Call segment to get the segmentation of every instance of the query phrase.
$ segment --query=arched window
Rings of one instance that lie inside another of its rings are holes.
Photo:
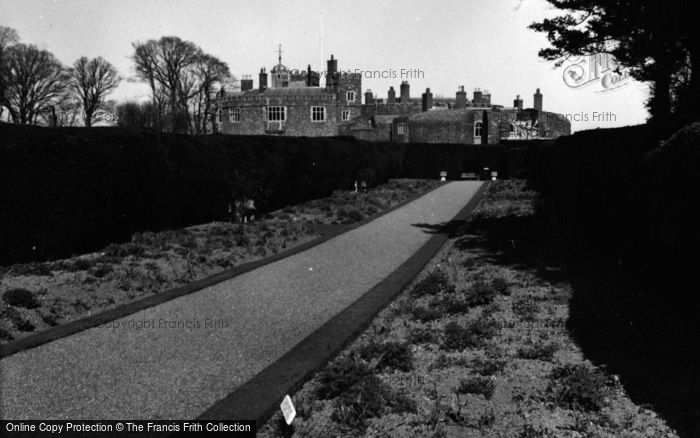
[[[476,138],[480,138],[482,135],[482,123],[484,122],[478,121],[474,123],[474,137]]]
[[[515,132],[515,125],[511,123],[510,126],[510,132],[513,133]]]

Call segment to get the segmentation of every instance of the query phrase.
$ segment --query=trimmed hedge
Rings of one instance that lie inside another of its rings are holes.
[[[574,240],[594,245],[603,251],[601,255],[614,257],[629,268],[663,274],[690,273],[700,261],[697,245],[700,241],[700,203],[700,123],[696,123],[680,130],[665,142],[660,142],[656,131],[647,125],[585,131],[561,138],[538,152],[533,179],[536,186],[543,193],[547,208]]]
[[[134,232],[175,228],[217,220],[227,220],[229,203],[241,197],[254,198],[259,211],[266,211],[329,195],[336,189],[351,189],[356,178],[364,178],[372,186],[396,177],[438,178],[440,170],[447,170],[449,178],[456,179],[463,170],[454,164],[472,163],[476,168],[487,167],[498,170],[505,168],[504,148],[498,146],[424,145],[364,142],[351,137],[315,138],[263,136],[193,136],[129,130],[122,128],[45,128],[0,123],[0,265],[57,258],[99,249],[110,243],[128,240]]]

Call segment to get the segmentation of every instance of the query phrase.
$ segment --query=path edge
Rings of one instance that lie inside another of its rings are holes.
[[[8,342],[0,346],[0,360],[15,354],[86,330],[124,317],[163,303],[198,291],[272,263],[297,254],[312,248],[349,231],[353,230],[394,211],[442,187],[444,183],[417,194],[403,202],[386,210],[366,218],[359,222],[340,227],[309,241],[264,258],[251,261],[228,269],[185,285],[163,291],[129,303],[72,321],[52,327],[41,332]]]
[[[286,394],[292,395],[319,370],[368,327],[378,313],[394,300],[411,282],[435,256],[449,238],[448,234],[440,233],[434,235],[405,262],[357,300],[318,328],[281,357],[198,416],[196,420],[255,420],[259,430],[278,408],[282,399]],[[490,185],[490,181],[484,181],[464,208],[457,213],[450,223],[464,222],[468,219]]]

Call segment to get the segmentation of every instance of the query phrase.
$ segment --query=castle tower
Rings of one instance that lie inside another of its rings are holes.
[[[515,100],[514,101],[513,107],[517,109],[522,111],[523,109],[523,101],[520,97],[520,95],[517,95]]]
[[[338,82],[337,67],[337,61],[331,53],[331,58],[327,62],[327,68],[326,87],[330,90],[337,91]]]
[[[396,94],[393,86],[391,86],[388,92],[387,100],[387,104],[395,104],[396,102]]]
[[[422,95],[422,111],[425,112],[429,110],[433,107],[433,96],[430,90],[430,88],[426,88],[426,90]]]
[[[371,89],[367,89],[365,93],[365,104],[374,104],[374,97]]]
[[[461,109],[466,108],[467,100],[466,93],[464,90],[464,86],[460,86],[457,92],[456,93],[455,105],[455,109]]]
[[[259,89],[260,91],[264,91],[268,86],[268,79],[267,74],[265,70],[265,68],[261,68],[261,70],[259,74]]]
[[[404,105],[408,105],[410,102],[410,86],[408,82],[406,81],[402,81],[400,88],[401,104]]]
[[[540,88],[537,88],[535,93],[533,97],[534,97],[534,109],[538,111],[538,112],[542,112],[543,106],[543,96],[540,92]]]

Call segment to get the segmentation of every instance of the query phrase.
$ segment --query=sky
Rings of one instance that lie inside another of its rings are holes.
[[[573,131],[644,123],[648,115],[643,105],[648,97],[648,86],[625,77],[625,71],[606,70],[605,58],[567,59],[561,67],[538,57],[538,50],[547,46],[547,37],[526,28],[530,23],[559,14],[544,0],[358,0],[279,0],[275,1],[259,0],[121,0],[109,2],[89,0],[0,0],[0,25],[16,29],[22,42],[48,49],[64,64],[69,65],[82,56],[93,57],[102,56],[115,66],[124,80],[110,98],[118,101],[147,99],[150,89],[135,78],[131,56],[133,42],[173,35],[191,41],[228,64],[233,76],[252,75],[257,87],[257,74],[263,66],[269,71],[277,62],[279,44],[282,48],[282,63],[292,69],[305,69],[309,63],[315,71],[326,71],[325,60],[333,54],[340,70],[361,71],[363,89],[370,89],[379,97],[385,98],[390,85],[398,92],[402,80],[409,81],[412,96],[418,97],[429,86],[434,96],[452,96],[463,85],[470,99],[475,88],[491,91],[491,103],[511,107],[516,95],[520,95],[526,107],[532,107],[534,90],[541,88],[545,110],[565,114],[572,122]]]

